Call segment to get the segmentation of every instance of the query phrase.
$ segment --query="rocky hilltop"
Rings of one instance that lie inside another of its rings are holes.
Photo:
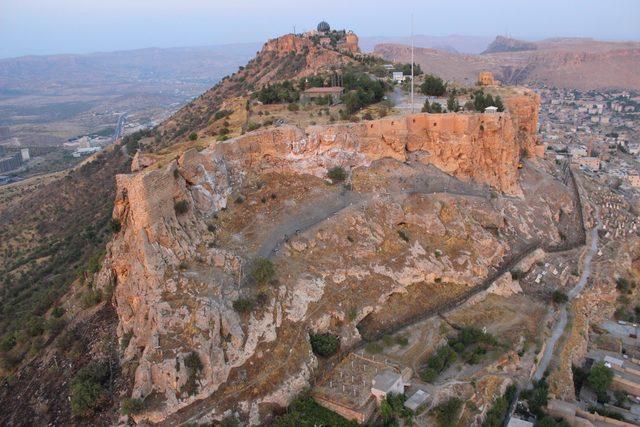
[[[268,84],[272,84],[286,80],[304,77],[338,68],[350,63],[354,63],[354,55],[358,53],[357,36],[351,35],[350,43],[346,43],[339,48],[333,48],[303,35],[288,34],[265,43],[257,55],[235,73],[225,78],[219,83],[179,111],[159,127],[158,133],[161,137],[157,147],[170,145],[194,130],[211,133],[209,127],[214,120],[213,116],[221,107],[224,101],[230,98],[243,96],[252,91]]]
[[[537,44],[501,36],[497,36],[491,44],[487,48],[483,53],[484,54],[506,52],[517,52],[522,51],[537,50]]]
[[[541,236],[552,241],[560,238],[554,221],[572,210],[570,197],[560,189],[545,211],[535,214],[523,199],[501,198],[494,202],[476,198],[490,187],[507,194],[524,196],[518,177],[518,163],[523,155],[536,158],[538,96],[524,89],[506,100],[510,114],[420,114],[347,124],[309,127],[303,130],[293,126],[272,127],[222,142],[212,141],[203,149],[183,151],[177,158],[138,154],[133,174],[118,175],[114,218],[122,227],[110,244],[97,282],[102,288],[115,284],[114,302],[118,315],[118,337],[126,343],[123,361],[136,363],[132,396],[145,399],[147,410],[135,418],[170,424],[196,418],[206,420],[220,419],[231,410],[246,415],[255,426],[276,406],[284,406],[308,384],[321,364],[310,350],[308,333],[329,331],[337,333],[345,346],[360,341],[358,325],[368,314],[378,312],[393,294],[412,293],[418,283],[444,283],[432,293],[461,292],[476,285],[508,253],[509,243],[486,230],[495,227],[504,235]],[[273,260],[278,274],[270,284],[258,284],[251,277],[252,264],[262,257]],[[323,182],[329,168],[341,166],[351,175],[349,190],[328,186]],[[286,51],[300,48],[295,38],[289,37],[266,45],[265,50]],[[245,299],[259,299],[261,304],[250,313],[239,312],[233,304]],[[539,224],[503,212],[507,205],[512,212],[530,210]],[[398,240],[397,227],[411,229],[411,243]],[[196,353],[203,366],[197,373],[189,364],[190,355]],[[438,243],[436,236],[451,235],[449,243]],[[460,179],[450,183],[445,173]],[[343,298],[347,290],[357,298]]]
[[[540,160],[542,147],[537,140],[539,97],[525,88],[501,88],[506,110],[502,113],[415,114],[349,122],[337,120],[339,106],[307,106],[290,118],[314,114],[326,124],[296,125],[296,119],[284,124],[263,117],[292,111],[285,105],[265,105],[249,98],[251,93],[266,85],[367,62],[357,54],[357,38],[349,32],[335,47],[312,36],[290,35],[269,41],[252,61],[155,129],[129,138],[109,153],[119,160],[117,169],[100,157],[86,163],[109,177],[117,171],[112,217],[102,219],[106,249],[96,254],[59,304],[71,321],[43,339],[45,351],[33,357],[0,395],[0,403],[12,406],[2,421],[41,420],[52,424],[137,422],[176,425],[193,422],[218,422],[233,414],[247,425],[262,425],[329,370],[333,362],[312,352],[311,335],[328,332],[339,338],[340,350],[345,352],[371,337],[486,288],[485,282],[533,243],[563,244],[578,222],[578,206],[570,186],[550,174]],[[94,376],[101,366],[110,376],[110,393],[85,413],[73,412],[67,399],[82,378]],[[491,288],[497,294],[517,291],[518,286],[507,279]],[[260,117],[260,129],[251,131],[249,117]],[[126,416],[118,420],[121,409],[138,404]],[[122,164],[131,160],[131,170],[122,174]],[[222,126],[235,129],[231,133],[219,134]]]

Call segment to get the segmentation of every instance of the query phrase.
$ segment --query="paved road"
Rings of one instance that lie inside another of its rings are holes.
[[[548,366],[553,355],[557,343],[564,331],[568,322],[568,317],[567,306],[566,304],[561,308],[560,317],[554,328],[551,336],[548,341],[541,361],[533,377],[534,381],[539,381],[542,377]],[[597,222],[597,226],[590,231],[590,239],[591,243],[585,256],[582,273],[578,282],[575,287],[570,290],[568,295],[570,301],[581,293],[589,279],[591,272],[591,264],[593,257],[598,249],[598,230],[601,226],[598,207],[596,206],[595,214]]]

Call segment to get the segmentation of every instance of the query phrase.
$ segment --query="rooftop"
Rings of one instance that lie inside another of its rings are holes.
[[[387,369],[375,376],[372,383],[373,388],[384,392],[388,392],[393,386],[401,377],[401,375],[392,371]]]
[[[319,93],[342,93],[343,91],[343,87],[336,86],[334,87],[316,87],[310,88],[305,90],[304,93],[314,94]]]
[[[416,411],[428,398],[429,394],[423,390],[417,390],[404,404],[404,406],[413,411]]]

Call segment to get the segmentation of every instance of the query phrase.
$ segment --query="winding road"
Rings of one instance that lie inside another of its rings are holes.
[[[568,295],[569,301],[575,298],[581,293],[589,279],[591,272],[591,262],[598,249],[598,231],[602,225],[600,219],[598,206],[596,206],[595,214],[597,226],[591,229],[590,234],[590,245],[586,254],[581,275],[577,284],[569,291]],[[562,335],[568,323],[568,318],[567,303],[560,309],[560,317],[553,330],[552,334],[547,343],[543,356],[533,377],[533,380],[538,381],[542,378],[549,364],[554,353],[555,348],[558,341]]]

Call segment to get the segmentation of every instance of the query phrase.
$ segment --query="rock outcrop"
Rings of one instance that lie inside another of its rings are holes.
[[[554,224],[549,214],[543,229],[535,231],[535,225],[505,221],[504,215],[525,208],[521,198],[505,198],[502,207],[474,194],[489,186],[510,194],[520,194],[517,164],[534,140],[535,120],[536,97],[528,94],[517,101],[513,114],[419,114],[357,123],[315,126],[302,130],[292,126],[268,128],[222,142],[213,142],[202,151],[190,150],[165,161],[156,155],[152,167],[142,154],[136,156],[137,173],[117,176],[118,191],[113,215],[123,226],[111,243],[97,283],[105,286],[115,283],[114,302],[119,317],[118,334],[125,348],[122,361],[136,361],[133,397],[143,397],[150,403],[141,418],[156,422],[171,419],[180,410],[197,410],[203,420],[217,420],[232,406],[258,423],[269,405],[284,405],[304,388],[318,364],[307,340],[308,331],[336,331],[347,345],[360,339],[356,324],[369,314],[377,312],[396,295],[408,295],[421,283],[432,281],[436,291],[443,277],[460,289],[475,285],[504,255],[509,246],[490,231],[502,229],[505,237],[519,230],[540,233]],[[454,195],[406,190],[407,182],[420,181],[429,167],[434,186],[445,175],[432,167],[468,182],[469,198],[457,203]],[[257,290],[246,277],[255,254],[277,255],[278,281]],[[356,190],[351,197],[322,183],[328,169],[336,165],[350,170]],[[373,188],[394,182],[400,191],[385,196]],[[243,298],[254,301],[254,310],[247,313],[233,304]],[[411,229],[411,245],[398,238],[399,226]],[[545,232],[548,239],[554,239],[557,232]],[[353,302],[344,295],[358,295]],[[544,209],[555,213],[559,206]],[[296,215],[286,216],[290,207]]]

